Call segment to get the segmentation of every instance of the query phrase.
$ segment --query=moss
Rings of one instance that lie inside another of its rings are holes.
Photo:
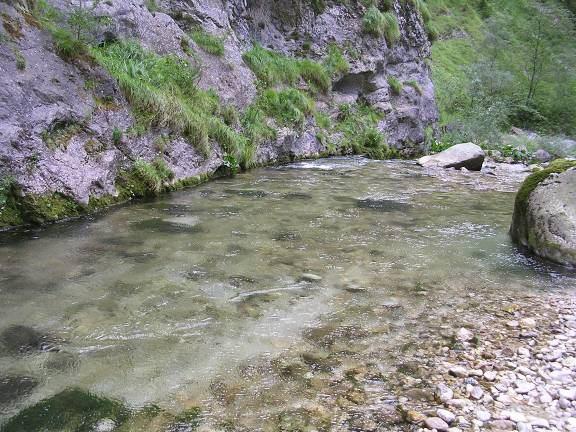
[[[84,213],[84,209],[82,205],[78,203],[72,198],[57,192],[51,194],[43,195],[29,194],[22,197],[18,202],[18,206],[22,215],[22,219],[27,223],[41,224],[47,222],[52,222],[67,217],[78,216]]]
[[[515,201],[516,210],[524,214],[527,209],[528,200],[531,194],[538,185],[549,177],[550,175],[564,172],[570,168],[576,167],[576,161],[572,161],[563,159],[559,159],[552,162],[547,168],[532,174],[526,179],[520,188],[516,197],[516,203]]]
[[[47,147],[51,149],[66,149],[70,141],[73,137],[81,132],[84,128],[82,124],[74,121],[64,120],[55,123],[47,130],[41,134],[43,140]]]
[[[402,91],[403,87],[403,85],[396,77],[392,76],[388,76],[387,79],[388,84],[393,94],[398,95],[400,95]]]
[[[64,391],[52,397],[23,410],[1,427],[1,432],[30,432],[34,431],[59,432],[63,431],[90,432],[94,430],[98,422],[103,419],[111,419],[118,425],[122,424],[128,417],[129,411],[119,402],[99,397],[78,389]]]

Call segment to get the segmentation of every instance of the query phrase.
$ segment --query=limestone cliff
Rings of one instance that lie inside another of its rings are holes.
[[[66,18],[76,6],[86,8],[104,24],[92,30],[90,44],[97,46],[111,41],[130,40],[159,55],[174,55],[200,70],[197,86],[217,92],[220,106],[235,107],[240,114],[253,104],[263,88],[246,62],[244,54],[256,44],[290,58],[308,58],[322,63],[332,46],[339,48],[349,65],[346,71],[333,74],[331,88],[316,97],[314,110],[336,120],[341,104],[367,103],[380,113],[376,128],[386,136],[388,145],[407,156],[424,151],[425,129],[437,120],[437,112],[427,59],[430,47],[421,17],[413,2],[396,0],[389,5],[401,32],[394,44],[363,31],[363,17],[367,10],[362,2],[283,0],[110,0],[97,2],[50,0],[48,4]],[[38,0],[0,0],[0,179],[4,179],[4,199],[0,204],[0,226],[34,221],[40,222],[83,213],[95,207],[143,194],[124,177],[124,195],[118,185],[123,173],[129,173],[136,162],[160,160],[170,175],[163,179],[163,187],[209,176],[228,164],[220,139],[209,136],[208,151],[201,151],[168,123],[139,129],[135,111],[125,91],[107,69],[88,55],[67,58],[55,48],[55,30],[49,31],[37,16]],[[305,122],[298,128],[267,121],[275,133],[258,143],[248,166],[351,150],[338,148],[339,132],[322,129],[314,115],[307,113]],[[191,31],[199,31],[220,38],[224,48],[222,55],[210,54],[189,37]],[[230,127],[242,134],[242,125],[235,123]],[[390,88],[395,83],[405,83],[401,88]]]

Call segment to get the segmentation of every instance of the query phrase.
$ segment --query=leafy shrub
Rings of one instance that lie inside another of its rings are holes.
[[[202,29],[196,29],[190,33],[191,38],[198,46],[208,53],[218,56],[223,56],[225,51],[224,46],[224,39],[220,37],[215,36],[208,33]]]

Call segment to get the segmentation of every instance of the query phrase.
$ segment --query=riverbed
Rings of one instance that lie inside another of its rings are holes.
[[[120,400],[134,410],[153,404],[173,412],[200,406],[206,423],[233,423],[251,431],[288,422],[283,413],[290,413],[327,396],[331,378],[361,363],[374,368],[374,389],[382,406],[396,406],[393,380],[381,378],[397,373],[406,358],[427,347],[432,334],[450,336],[496,300],[575,293],[576,275],[523,254],[511,243],[508,233],[516,191],[525,174],[514,171],[505,175],[425,170],[410,162],[385,162],[355,157],[300,162],[280,167],[262,168],[140,203],[119,207],[89,218],[65,222],[39,229],[26,229],[0,234],[0,378],[17,380],[0,400],[0,424],[26,407],[71,387]],[[347,387],[341,407],[363,405]],[[309,416],[338,423],[327,411]],[[291,424],[279,430],[303,430]],[[308,429],[321,427],[311,420]]]

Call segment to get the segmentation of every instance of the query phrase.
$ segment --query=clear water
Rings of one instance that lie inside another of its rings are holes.
[[[174,411],[199,403],[214,415],[243,417],[246,425],[265,415],[258,411],[271,404],[281,408],[300,398],[298,382],[281,381],[268,370],[251,373],[248,368],[310,349],[342,353],[341,362],[367,350],[386,368],[411,350],[421,349],[423,333],[434,331],[433,318],[444,328],[461,323],[457,315],[504,295],[512,297],[576,288],[576,276],[519,254],[507,235],[515,193],[522,175],[495,177],[482,174],[425,171],[411,163],[370,161],[360,158],[338,158],[256,170],[163,197],[159,200],[116,208],[96,217],[59,224],[44,229],[0,234],[0,332],[22,325],[48,336],[41,350],[15,352],[0,344],[0,376],[24,376],[33,378],[37,385],[0,399],[0,423],[24,407],[75,385],[109,397],[120,398],[133,408],[153,403]],[[218,405],[213,401],[224,396],[217,389],[223,381],[235,402]],[[321,281],[304,280],[309,273],[322,277]]]

